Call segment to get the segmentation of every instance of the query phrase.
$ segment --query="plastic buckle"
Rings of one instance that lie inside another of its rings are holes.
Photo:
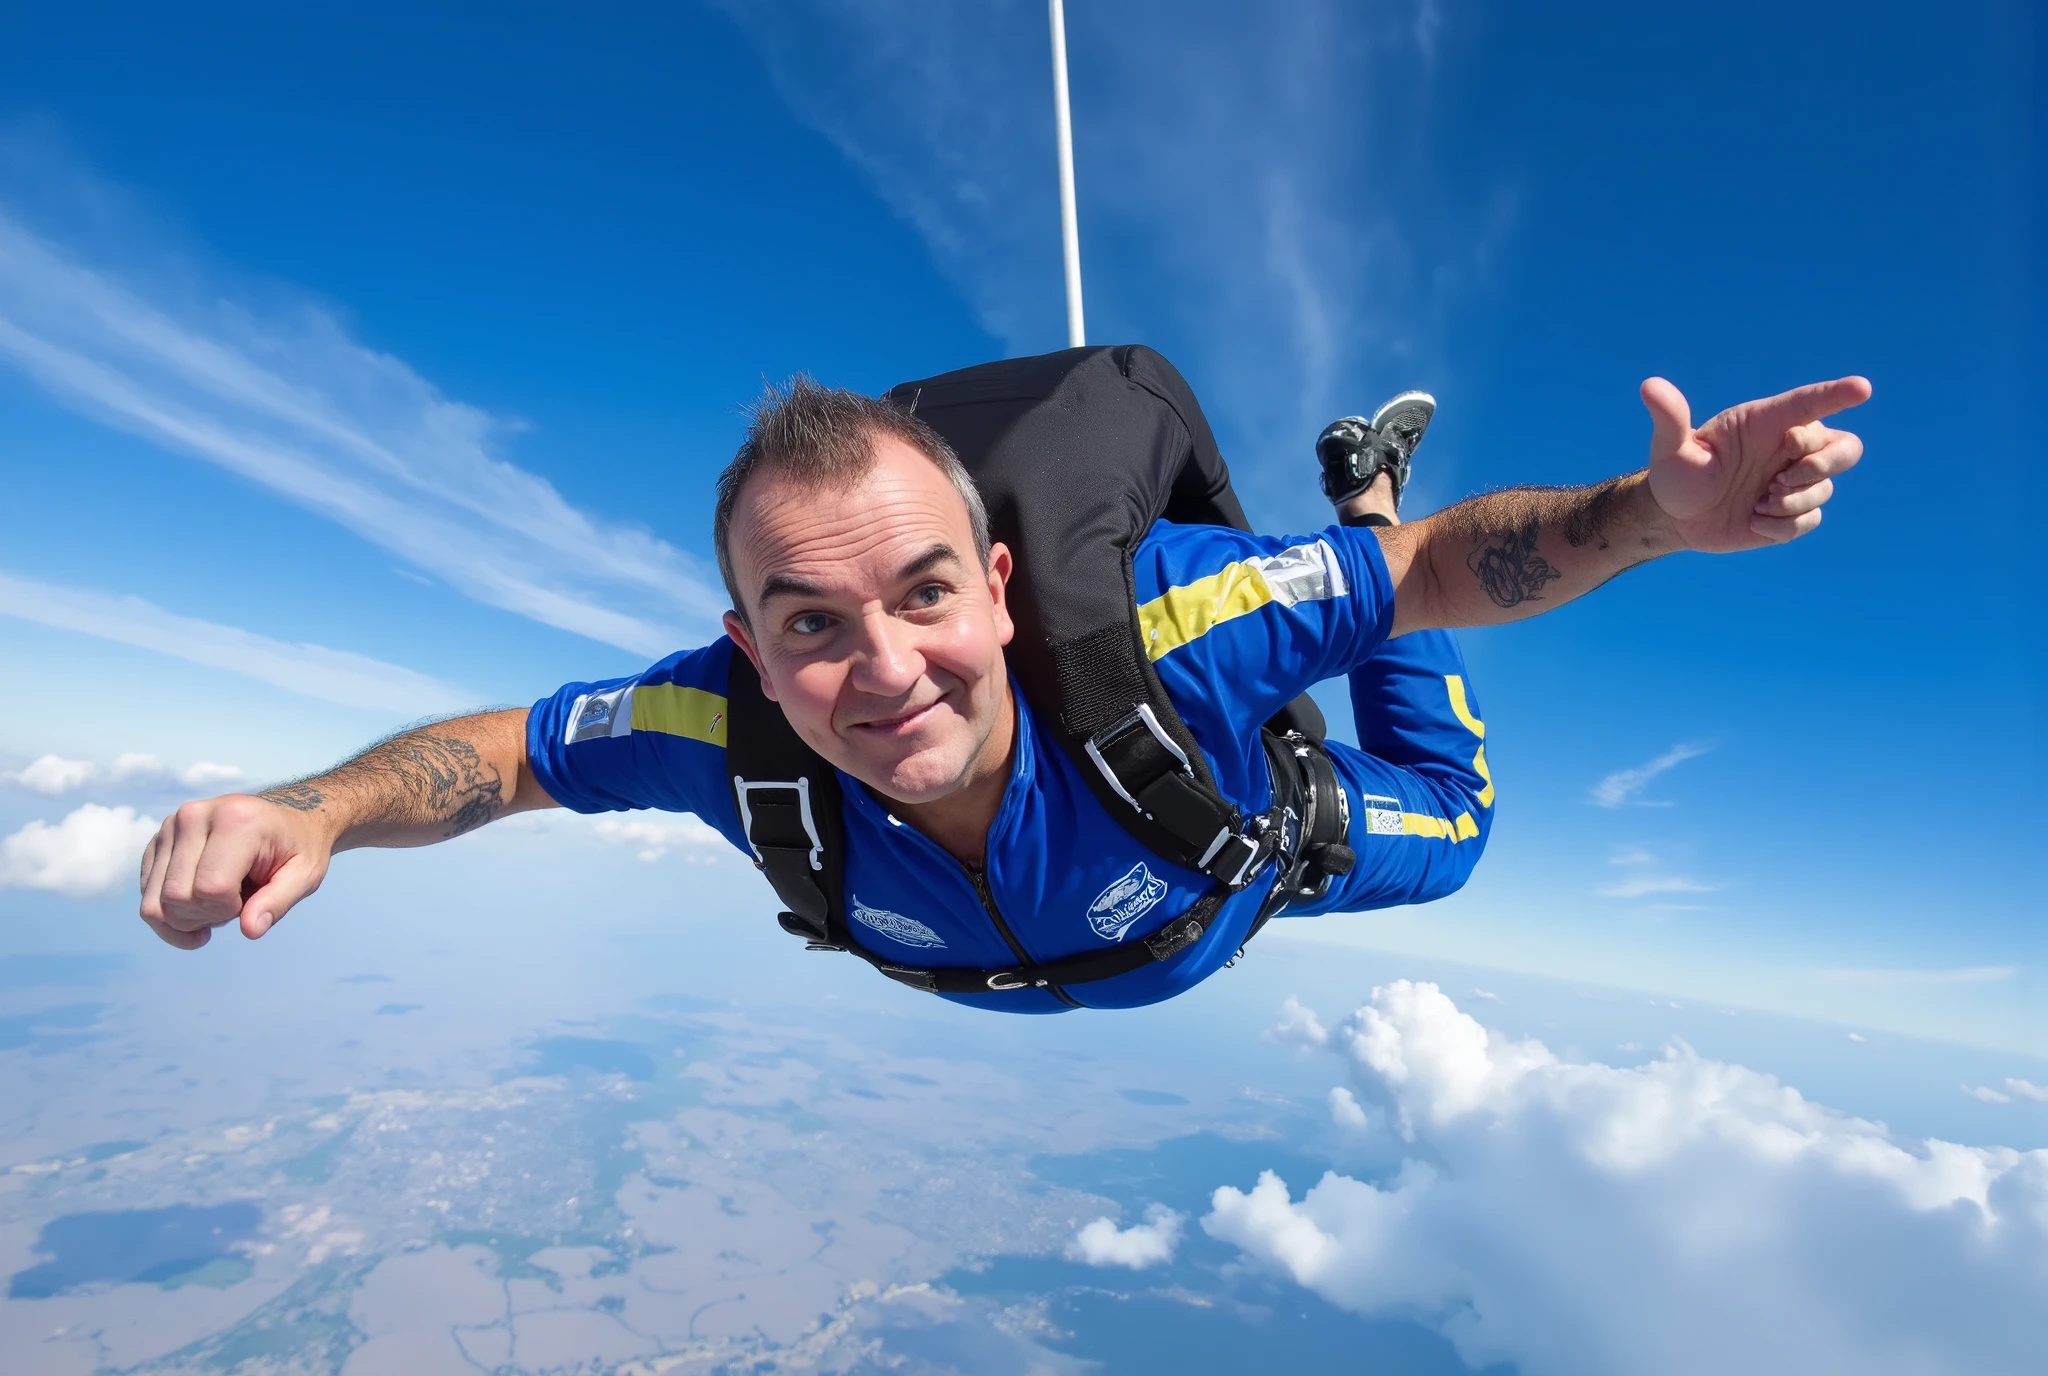
[[[1085,752],[1117,795],[1142,813],[1144,808],[1119,777],[1105,756],[1104,749],[1114,749],[1136,730],[1145,730],[1178,762],[1184,775],[1193,779],[1194,771],[1186,753],[1166,733],[1148,704],[1138,702],[1129,714],[1088,738],[1084,745]]]
[[[808,778],[801,777],[793,781],[749,781],[734,775],[735,794],[744,832],[758,868],[765,868],[765,858],[753,836],[753,819],[749,799],[750,793],[757,790],[793,790],[797,795],[801,823],[810,843],[809,864],[812,870],[822,870],[822,842],[814,820]]]

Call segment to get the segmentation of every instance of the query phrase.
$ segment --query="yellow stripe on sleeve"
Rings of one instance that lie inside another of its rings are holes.
[[[1273,592],[1261,570],[1243,561],[1232,563],[1217,573],[1185,585],[1173,587],[1138,608],[1140,630],[1148,658],[1153,661],[1201,637],[1223,622],[1257,611],[1274,600]]]
[[[725,697],[692,687],[671,684],[643,685],[635,688],[632,698],[631,726],[634,731],[650,731],[689,738],[722,748],[727,745],[727,701]]]
[[[1403,812],[1402,820],[1404,834],[1458,842],[1478,836],[1478,828],[1469,813],[1461,813],[1454,823],[1431,815]]]
[[[1450,704],[1454,714],[1462,724],[1476,736],[1483,740],[1486,733],[1485,724],[1474,716],[1469,707],[1465,684],[1461,676],[1448,675],[1444,677],[1448,688]]]

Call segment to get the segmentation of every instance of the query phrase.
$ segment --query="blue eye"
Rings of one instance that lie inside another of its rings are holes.
[[[790,625],[790,630],[797,635],[808,635],[819,634],[829,628],[830,618],[822,613],[808,613],[793,619]]]
[[[945,588],[936,584],[928,584],[918,589],[912,596],[913,603],[922,607],[934,606],[945,597]]]

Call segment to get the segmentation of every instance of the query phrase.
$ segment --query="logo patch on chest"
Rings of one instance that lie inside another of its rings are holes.
[[[1103,890],[1091,904],[1087,915],[1090,926],[1097,935],[1106,941],[1120,941],[1135,921],[1156,906],[1166,896],[1167,884],[1152,874],[1145,862],[1141,862]]]
[[[890,911],[867,906],[854,895],[850,895],[851,901],[850,917],[855,921],[900,944],[921,948],[944,949],[945,943],[929,926],[915,919]]]

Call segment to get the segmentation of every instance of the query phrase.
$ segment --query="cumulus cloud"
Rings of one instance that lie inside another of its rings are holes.
[[[1146,1209],[1146,1222],[1121,1230],[1111,1218],[1101,1217],[1087,1224],[1078,1231],[1068,1248],[1069,1258],[1097,1267],[1122,1267],[1138,1270],[1171,1260],[1180,1240],[1184,1219],[1181,1213],[1154,1203]]]
[[[0,886],[54,891],[78,899],[103,892],[122,880],[134,882],[142,849],[156,831],[158,823],[125,806],[112,808],[87,803],[54,824],[34,820],[0,841]]]
[[[547,481],[502,459],[497,451],[513,426],[444,395],[402,361],[357,342],[331,314],[309,299],[276,304],[276,294],[213,282],[198,292],[171,288],[176,272],[88,258],[0,211],[0,357],[58,401],[90,417],[231,472],[338,523],[478,601],[643,654],[656,655],[714,634],[725,596],[694,559],[640,529],[600,520],[568,503]],[[92,189],[100,201],[120,199],[104,188]]]
[[[171,779],[190,787],[201,787],[243,779],[244,771],[238,767],[203,760],[175,773],[154,756],[146,753],[123,753],[104,771],[96,762],[66,759],[54,754],[43,755],[20,770],[4,774],[0,777],[30,790],[50,796],[60,796],[102,778],[113,784]]]
[[[1283,1010],[1284,1037],[1340,1056],[1360,1097],[1391,1105],[1407,1163],[1391,1178],[1370,1182],[1330,1171],[1298,1198],[1277,1174],[1216,1190],[1203,1230],[1339,1305],[1364,1314],[1418,1314],[1441,1329],[1469,1363],[1510,1362],[1531,1376],[1621,1373],[2022,1371],[2038,1362],[2040,1306],[2048,1292],[2048,1152],[1896,1140],[1884,1127],[1812,1102],[1767,1074],[1702,1058],[1680,1043],[1633,1069],[1562,1061],[1537,1040],[1513,1041],[1461,1012],[1435,985],[1400,982],[1375,990],[1369,1003],[1332,1029],[1297,1004]]]
[[[2007,1078],[2002,1090],[1984,1086],[1963,1085],[1962,1089],[1965,1094],[1984,1102],[1996,1104],[2008,1104],[2018,1101],[2048,1103],[2048,1086],[2037,1085],[2023,1078]]]
[[[1703,745],[1679,744],[1644,765],[1610,774],[1597,783],[1591,791],[1592,800],[1601,807],[1615,808],[1627,804],[1639,806],[1666,806],[1670,804],[1642,799],[1639,795],[1651,781],[1679,764],[1706,753],[1709,747]]]
[[[89,761],[70,760],[52,753],[41,756],[20,770],[5,774],[6,779],[28,790],[49,796],[59,796],[82,786],[97,774],[97,766]]]
[[[694,817],[681,817],[671,821],[625,820],[606,816],[595,823],[594,830],[606,842],[641,846],[635,857],[644,862],[656,862],[675,850],[684,852],[694,859],[720,858],[731,848],[720,832]]]
[[[206,761],[200,761],[179,772],[176,776],[181,783],[191,787],[202,787],[236,781],[245,777],[243,770],[236,766]]]

